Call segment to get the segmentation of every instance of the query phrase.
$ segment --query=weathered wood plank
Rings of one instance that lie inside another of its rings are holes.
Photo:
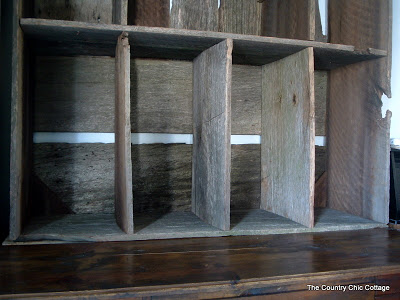
[[[318,180],[316,180],[315,185],[314,202],[314,206],[315,208],[320,207],[326,207],[327,205],[327,172],[324,172]]]
[[[310,40],[315,40],[315,12],[316,0],[269,0],[267,1],[263,1],[262,35],[295,39]]]
[[[72,213],[76,214],[99,213],[114,213],[114,187],[113,183],[114,173],[114,161],[113,146],[109,144],[34,144],[34,170],[37,177],[34,182],[34,201],[40,212],[49,214]],[[145,213],[157,215],[161,213],[177,211],[190,211],[191,205],[192,161],[192,145],[180,144],[149,144],[147,145],[132,145],[131,149],[132,165],[132,179],[134,203],[134,212],[138,214]],[[231,209],[255,209],[260,207],[260,201],[261,145],[232,145],[231,180]],[[316,181],[325,170],[325,157],[322,153],[321,147],[316,147]]]
[[[327,98],[328,90],[327,92],[328,78],[328,71],[314,71],[314,80],[315,102],[315,136],[326,136],[326,121],[327,115],[326,117]]]
[[[88,1],[82,0],[71,0],[67,1],[63,0],[34,0],[34,14],[35,18],[64,20],[77,21],[99,23],[111,24],[113,20],[113,2],[116,0],[92,0]]]
[[[231,152],[232,157],[231,168],[231,210],[244,209],[256,209],[260,207],[261,185],[261,145],[232,145]]]
[[[378,48],[387,51],[387,56],[372,63],[374,70],[376,85],[384,93],[390,97],[391,95],[391,86],[392,40],[392,0],[368,0],[361,3],[356,0],[347,1],[345,0],[332,0],[329,4],[329,27],[330,43],[336,43],[348,45],[354,45],[355,49]]]
[[[48,132],[114,132],[114,88],[115,59],[108,57],[37,57],[35,73],[36,86],[35,90],[34,121],[34,130]]]
[[[327,155],[326,150],[326,146],[315,146],[315,181],[317,181],[323,174],[326,170],[327,169],[326,164],[327,159],[326,158]]]
[[[257,35],[261,35],[261,23],[262,5],[261,1],[253,0],[248,1],[236,0],[221,0],[219,11],[219,20],[218,31],[242,34]]]
[[[114,58],[108,57],[37,57],[35,71],[36,81],[34,113],[34,131],[53,132],[114,132],[113,120],[114,108],[113,102],[114,94]],[[143,59],[131,59],[131,122],[132,132],[169,133],[192,133],[192,63],[184,61],[154,60]],[[261,66],[232,65],[232,134],[261,134]],[[316,135],[325,135],[326,109],[326,95],[327,73],[323,71],[315,71],[315,95]]]
[[[116,49],[115,64],[115,178],[114,182],[115,194],[115,214],[117,223],[125,233],[132,234],[134,229],[133,218],[132,180],[131,140],[130,111],[130,48],[127,34],[124,31],[119,38]]]
[[[24,127],[25,123],[26,104],[23,93],[24,87],[23,83],[25,70],[23,65],[24,61],[24,45],[25,41],[23,33],[21,29],[18,25],[19,19],[22,15],[23,9],[21,0],[13,4],[12,19],[12,60],[11,64],[12,68],[11,73],[11,116],[10,163],[10,215],[9,238],[14,241],[21,233],[27,213],[27,190],[26,181],[28,180],[25,165],[27,163],[27,157],[25,141],[25,131]]]
[[[51,210],[52,207],[57,208],[65,208],[66,212],[77,214],[114,213],[114,144],[34,144],[34,173],[40,181],[33,182],[46,187],[52,195],[47,199],[42,198],[44,194],[33,194],[32,197],[36,205],[43,207],[50,207],[49,214],[61,213],[57,210]],[[40,188],[44,189],[40,186],[33,189],[35,192]],[[57,203],[46,203],[46,201],[57,201]],[[46,213],[44,209],[41,213]]]
[[[192,181],[192,211],[209,224],[223,230],[230,230],[230,186],[231,164],[231,148],[230,144],[231,134],[231,76],[232,58],[231,54],[233,45],[232,40],[228,39],[205,51],[193,61],[193,138]]]
[[[21,19],[20,23],[26,35],[39,41],[36,45],[35,51],[44,55],[76,55],[84,53],[88,55],[114,55],[115,41],[122,31],[128,32],[134,58],[157,58],[187,60],[192,60],[203,51],[220,42],[229,38],[234,40],[235,46],[232,53],[233,63],[240,64],[263,65],[280,59],[309,47],[314,47],[315,67],[319,70],[328,70],[349,64],[386,56],[386,51],[366,48],[355,52],[353,46],[333,44],[310,41],[286,39],[248,35],[247,36],[229,33],[167,28],[162,28],[81,23],[55,20],[31,19]]]
[[[140,59],[131,59],[131,109],[132,132],[188,133],[193,133],[192,116],[192,93],[193,89],[192,82],[192,72],[193,74],[192,62],[179,61]]]
[[[310,48],[271,64],[263,66],[262,127],[261,158],[261,208],[283,216],[309,227],[314,227],[313,203],[314,195],[314,95],[313,57],[312,49]]]
[[[144,213],[152,215],[157,215],[172,211],[191,211],[192,165],[192,145],[178,144],[171,144],[167,145],[161,144],[151,144],[149,145],[132,145],[132,161],[134,209],[135,214],[140,214]]]
[[[128,7],[128,24],[131,25],[145,26],[156,27],[169,27],[170,1],[168,0],[129,0]]]
[[[170,20],[170,28],[189,29],[195,30],[214,31],[218,31],[218,0],[173,0],[172,5]]]
[[[118,227],[112,214],[82,214],[78,215],[70,214],[34,218],[21,235],[17,242],[43,243],[46,239],[53,242],[116,241],[182,238],[201,237],[218,237],[230,235],[260,235],[317,232],[345,230],[370,229],[385,226],[376,222],[330,209],[316,209],[316,228],[308,228],[281,216],[259,209],[231,211],[232,225],[230,231],[223,231],[204,222],[191,212],[171,212],[160,215],[138,215],[135,219],[135,234],[127,235]]]
[[[132,132],[153,132],[176,133],[192,133],[192,62],[134,59],[131,65],[131,97],[132,101],[131,108]],[[232,134],[260,134],[261,128],[261,67],[256,66],[232,65]]]
[[[128,0],[113,0],[113,22],[114,24],[127,25],[128,17]]]
[[[329,92],[328,171],[328,207],[340,210],[387,224],[389,217],[389,153],[390,149],[389,130],[391,113],[387,111],[385,119],[381,117],[381,100],[382,92],[390,96],[390,73],[391,57],[374,62],[362,63],[346,67],[331,72],[329,82],[330,88]],[[329,27],[331,42],[354,43],[357,48],[373,47],[377,46],[391,53],[391,1],[342,1],[336,0],[329,2],[330,20]]]

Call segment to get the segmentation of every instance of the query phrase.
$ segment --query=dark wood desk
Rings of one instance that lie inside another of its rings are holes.
[[[0,247],[0,298],[20,297],[69,298],[79,297],[88,298],[140,298],[144,297],[215,298],[269,295],[269,297],[309,297],[313,299],[321,297],[333,297],[344,295],[357,299],[400,299],[400,232],[389,229],[373,229],[356,231],[304,234],[163,240],[149,241],[51,245],[7,246]],[[390,285],[390,290],[384,293],[375,291],[308,291],[308,284],[318,285],[353,284],[369,284]]]

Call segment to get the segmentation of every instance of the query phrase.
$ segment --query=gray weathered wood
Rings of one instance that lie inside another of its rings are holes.
[[[115,214],[117,222],[123,231],[129,234],[133,233],[133,211],[132,188],[132,171],[131,148],[130,106],[130,48],[127,33],[122,33],[118,40],[115,59],[115,182]]]
[[[315,12],[316,0],[269,0],[267,1],[263,1],[263,16],[262,35],[296,39],[311,40],[315,40]]]
[[[233,39],[235,44],[233,51],[233,63],[256,65],[263,65],[280,59],[309,47],[314,47],[315,65],[316,69],[323,69],[327,70],[348,64],[385,56],[387,51],[366,48],[355,51],[354,47],[345,45],[338,45],[318,42],[255,36],[216,32],[210,32],[165,28],[151,28],[147,27],[81,23],[65,21],[33,19],[21,19],[20,23],[26,35],[39,40],[35,49],[38,53],[56,55],[69,55],[82,53],[96,55],[114,55],[115,41],[122,31],[128,31],[134,57],[151,58],[160,58],[192,60],[203,51],[216,44],[228,38]],[[45,41],[57,41],[57,43],[49,43]]]
[[[327,172],[324,172],[315,183],[314,202],[314,206],[315,208],[320,207],[326,207],[327,203]]]
[[[114,58],[108,57],[38,57],[36,61],[35,76],[36,81],[34,113],[34,131],[51,132],[114,132],[113,118],[114,112]],[[131,122],[132,132],[177,133],[192,133],[192,62],[179,61],[140,59],[131,59]],[[261,66],[232,65],[232,134],[261,134]],[[325,135],[327,71],[315,71],[315,99],[316,135]]]
[[[170,28],[188,29],[195,30],[214,31],[218,31],[218,0],[173,0],[171,12],[170,17]]]
[[[65,20],[87,22],[111,24],[113,19],[112,15],[113,11],[113,0],[71,0],[67,1],[63,0],[34,0],[34,15],[36,18]]]
[[[135,216],[143,214],[156,215],[172,211],[191,211],[192,166],[192,145],[180,144],[150,144],[148,145],[132,145],[132,163],[134,208]]]
[[[26,203],[26,185],[27,175],[24,166],[26,162],[26,153],[24,145],[24,114],[25,106],[23,94],[23,87],[24,69],[23,65],[24,57],[23,49],[25,40],[21,29],[18,25],[18,21],[22,13],[22,2],[18,1],[13,5],[12,26],[12,45],[11,98],[11,125],[10,154],[10,217],[9,238],[13,240],[17,239],[21,232],[24,224],[27,206]]]
[[[89,214],[114,213],[114,148],[112,144],[34,144],[34,171],[37,178],[34,182],[34,200],[37,206],[43,207],[42,213],[54,214],[67,212],[75,214]],[[157,215],[161,213],[177,211],[190,211],[191,207],[192,161],[192,145],[180,144],[149,144],[147,145],[132,145],[131,149],[132,163],[132,179],[134,204],[134,212],[140,215],[144,213]],[[260,191],[261,145],[232,145],[231,180],[231,209],[238,209],[260,208]],[[325,156],[323,147],[316,147],[316,181],[325,170]]]
[[[115,59],[108,57],[36,57],[35,80],[34,130],[48,132],[114,132],[114,100],[115,94],[114,79]]]
[[[327,99],[328,71],[314,71],[314,80],[315,102],[315,136],[326,136],[326,120],[327,116],[326,115]]]
[[[232,58],[231,54],[233,45],[232,40],[228,39],[205,51],[193,61],[193,128],[192,211],[207,223],[224,230],[228,230],[230,225],[230,185],[231,163],[231,148],[230,144],[231,132],[231,76]]]
[[[131,108],[132,132],[153,132],[176,133],[192,133],[193,129],[192,120],[192,93],[193,89],[192,84],[192,72],[193,74],[192,62],[182,61],[156,60],[142,59],[131,59]]]
[[[244,209],[255,209],[260,207],[261,185],[261,145],[232,145],[231,152],[232,159],[231,166],[231,210]]]
[[[154,132],[177,133],[192,133],[192,62],[136,59],[131,62],[131,110],[132,132]],[[232,65],[232,134],[260,134],[261,128],[261,66]],[[159,87],[154,90],[154,86]]]
[[[219,11],[219,22],[218,31],[242,34],[257,35],[261,35],[261,27],[262,5],[261,1],[253,0],[246,1],[238,0],[221,0]]]
[[[33,219],[20,238],[16,243],[5,242],[9,244],[29,244],[70,242],[99,241],[113,241],[157,239],[203,237],[233,236],[240,235],[256,235],[335,231],[342,230],[356,230],[382,227],[386,225],[334,210],[321,208],[316,210],[315,215],[316,223],[314,228],[308,228],[290,220],[269,212],[257,209],[253,210],[240,210],[232,212],[232,226],[230,231],[222,231],[203,222],[191,212],[171,212],[160,217],[141,215],[137,221],[139,229],[132,235],[124,234],[117,225],[112,214],[86,215],[67,215]]]
[[[131,25],[147,26],[156,27],[169,27],[170,4],[170,0],[128,0],[128,24]]]
[[[81,214],[114,213],[114,144],[34,144],[34,173],[42,183],[55,196],[51,198],[59,199],[64,207],[71,213],[76,214]],[[37,199],[40,195],[32,195],[35,202],[40,201],[51,201],[52,199]],[[49,211],[49,213],[57,213],[57,211]],[[50,204],[45,204],[45,206],[53,206]],[[38,190],[34,186],[33,191]]]
[[[315,181],[317,181],[323,174],[327,169],[326,164],[327,164],[326,153],[326,146],[315,146]]]
[[[388,111],[383,119],[381,111],[382,104],[381,100],[382,94],[391,95],[390,86],[391,56],[372,62],[366,62],[345,67],[331,72],[329,78],[329,85],[328,168],[328,207],[340,210],[387,224],[389,217],[389,188],[390,184],[389,159],[390,142],[389,135],[391,113]],[[330,42],[353,43],[359,48],[368,47],[379,47],[391,53],[392,27],[392,1],[388,0],[382,1],[371,0],[359,2],[352,0],[345,1],[339,0],[329,1],[330,22]]]
[[[288,218],[308,227],[314,227],[313,199],[314,195],[314,95],[313,57],[312,49],[308,48],[277,62],[263,66],[262,97],[262,131],[261,154],[261,208]]]
[[[128,0],[113,0],[113,22],[114,24],[127,25],[128,17]]]

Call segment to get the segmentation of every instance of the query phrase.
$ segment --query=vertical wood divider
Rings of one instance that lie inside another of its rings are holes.
[[[312,48],[308,48],[297,53],[262,67],[262,125],[261,156],[261,208],[292,220],[308,227],[314,227],[313,203],[314,199],[315,146],[314,101],[314,64]]]
[[[11,125],[10,156],[10,218],[9,237],[11,241],[17,239],[22,232],[27,212],[27,200],[29,195],[27,195],[27,186],[28,176],[26,167],[28,155],[26,145],[26,131],[23,126],[26,125],[26,117],[27,109],[24,97],[24,75],[25,71],[24,64],[24,52],[25,42],[23,33],[19,25],[19,20],[22,15],[23,9],[23,5],[22,1],[15,1],[13,5],[13,14],[12,18],[13,22],[12,31],[13,40],[12,49],[12,68],[11,72],[12,76],[11,97]]]
[[[230,230],[230,181],[231,159],[231,86],[232,52],[233,44],[232,39],[228,39],[206,50],[195,59],[193,65],[193,128],[192,193],[192,211],[201,219],[211,225],[223,230]]]
[[[115,124],[115,214],[117,222],[122,230],[129,234],[133,234],[133,211],[132,178],[131,147],[130,105],[130,49],[127,32],[123,32],[118,39],[115,58]]]

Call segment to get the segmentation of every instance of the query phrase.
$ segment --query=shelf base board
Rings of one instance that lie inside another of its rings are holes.
[[[122,241],[160,239],[202,237],[236,236],[241,235],[260,235],[334,231],[368,229],[380,227],[386,227],[386,225],[334,210],[325,208],[315,209],[315,228],[308,228],[278,215],[258,209],[235,211],[231,212],[231,230],[223,231],[205,223],[191,212],[173,212],[165,214],[158,218],[143,216],[135,218],[135,234],[124,234],[115,221],[114,215],[110,214],[82,215],[69,215],[38,218],[30,223],[16,242],[6,240],[3,245],[28,244],[43,244],[77,242]]]

